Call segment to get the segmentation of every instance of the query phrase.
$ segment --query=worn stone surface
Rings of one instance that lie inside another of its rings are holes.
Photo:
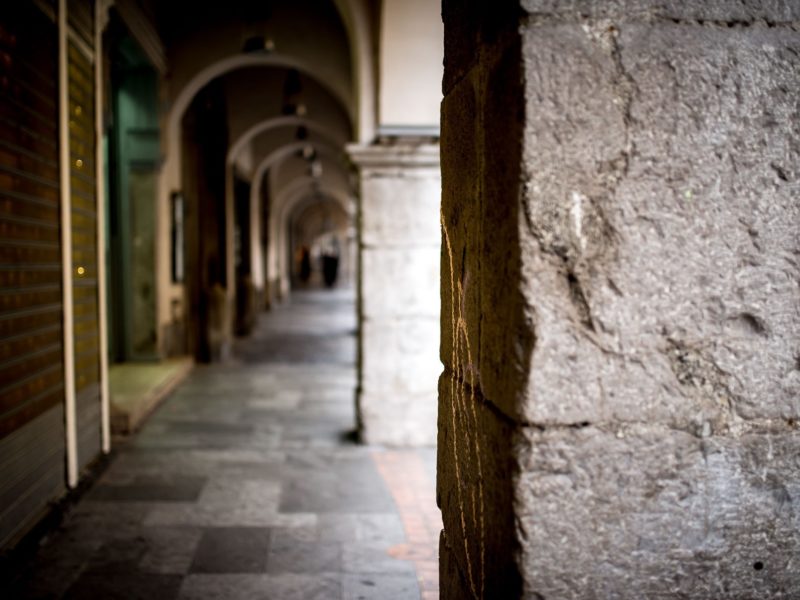
[[[704,20],[743,25],[758,20],[771,24],[785,24],[800,20],[800,5],[790,0],[706,0],[702,2],[694,2],[690,0],[522,0],[520,4],[524,10],[533,15],[547,18],[558,17],[572,19],[585,17],[650,20],[669,19],[696,20]]]
[[[443,3],[446,49],[442,136],[443,200],[442,361],[459,394],[440,388],[440,415],[454,410],[452,423],[440,423],[440,434],[496,446],[491,460],[504,463],[513,488],[484,506],[493,534],[507,541],[497,549],[521,576],[522,588],[502,597],[555,598],[786,598],[800,595],[797,566],[798,514],[800,375],[797,341],[800,337],[800,206],[797,202],[800,127],[800,7],[792,2],[550,1],[526,0],[497,13],[494,23],[481,22],[490,3]],[[498,597],[492,580],[499,565],[484,565],[474,550],[481,532],[462,524],[455,490],[470,498],[478,453],[450,458],[440,437],[439,500],[445,524],[440,575],[455,597]],[[469,574],[485,566],[487,589],[475,590]],[[465,418],[474,409],[504,426]]]
[[[414,172],[405,171],[397,175],[383,175],[365,179],[362,185],[362,220],[361,243],[367,246],[385,246],[395,244],[408,247],[411,234],[415,245],[426,244],[437,248],[439,241],[438,221],[431,221],[430,216],[438,212],[438,201],[441,191],[438,170],[425,168]],[[402,186],[397,183],[397,176],[403,177]]]
[[[442,211],[441,360],[445,367],[440,383],[437,489],[445,526],[440,562],[442,598],[517,597],[521,590],[515,550],[518,546],[515,532],[512,489],[513,465],[511,441],[516,400],[523,389],[531,337],[523,323],[523,300],[518,284],[521,268],[518,218],[520,186],[522,83],[519,70],[519,43],[498,34],[496,46],[481,46],[478,63],[467,74],[460,74],[442,103]],[[455,23],[468,28],[481,24],[475,39],[485,40],[493,36],[485,28],[505,29],[498,20],[502,10],[487,20],[477,18],[486,5],[444,2],[446,53],[470,41],[466,36],[448,45],[448,13],[469,13],[478,20],[474,23]],[[445,90],[453,70],[446,54]]]
[[[362,600],[382,600],[386,598],[391,598],[401,600],[420,600],[420,592],[417,582],[414,577],[407,574],[392,574],[376,577],[368,575],[348,575],[343,578],[342,592],[344,598]]]
[[[190,573],[262,573],[266,571],[267,560],[270,537],[270,530],[266,528],[242,527],[213,527],[205,530],[195,551],[193,561],[190,568]]]
[[[445,25],[444,30],[444,61],[443,92],[446,97],[453,86],[471,70],[475,67],[479,69],[485,65],[487,57],[504,45],[506,39],[516,37],[518,18],[522,13],[519,3],[515,0],[506,0],[498,2],[442,0],[442,14]]]
[[[192,477],[156,478],[144,477],[136,478],[130,482],[107,485],[100,485],[91,491],[91,498],[95,501],[122,502],[152,501],[167,502],[192,502],[197,500],[206,482],[206,477]]]
[[[394,396],[388,392],[384,393],[362,394],[359,406],[362,441],[369,444],[379,444],[394,447],[405,447],[430,446],[436,434],[436,405],[431,403],[431,392],[413,393],[400,391],[403,401],[396,401]],[[394,425],[398,423],[406,424],[401,428]]]
[[[388,247],[366,248],[362,249],[362,315],[368,319],[392,322],[398,317],[437,318],[439,314],[437,282],[439,278],[439,259],[440,253],[438,245],[416,245],[408,244],[401,247]],[[437,212],[428,211],[438,220]],[[413,237],[413,230],[408,234]],[[439,344],[433,343],[435,349]]]
[[[414,319],[399,319],[388,321],[376,319],[365,320],[362,325],[364,338],[369,338],[376,348],[380,348],[382,352],[374,354],[365,353],[362,359],[363,366],[362,383],[366,388],[384,394],[383,404],[404,404],[402,396],[392,396],[399,392],[403,395],[421,395],[430,393],[431,381],[437,381],[441,366],[438,359],[438,348],[430,342],[439,336],[439,320],[432,318],[416,318]],[[403,368],[399,370],[387,357],[401,364]],[[435,402],[433,418],[429,427],[435,427]]]
[[[275,597],[285,600],[327,600],[333,598],[341,598],[342,585],[339,577],[332,573],[320,573],[312,577],[304,574],[287,573],[275,575],[192,574],[185,579],[180,591],[179,600],[270,600]]]
[[[457,564],[455,558],[453,551],[448,544],[448,540],[443,529],[441,533],[439,551],[439,569],[440,581],[444,583],[440,597],[443,598],[467,598],[474,597]]]
[[[792,598],[800,594],[800,571],[795,559],[800,550],[798,497],[800,482],[795,474],[798,468],[798,435],[790,433],[753,434],[735,438],[720,436],[701,438],[660,425],[634,425],[611,430],[589,427],[579,429],[523,430],[518,441],[521,472],[518,482],[516,503],[523,549],[526,596],[550,598],[634,598],[651,597],[730,598]]]
[[[360,437],[368,443],[401,446],[433,445],[435,441],[436,385],[439,367],[436,355],[439,344],[438,317],[439,245],[438,222],[440,191],[438,145],[410,140],[382,141],[370,147],[350,147],[350,154],[360,171],[360,200],[359,365],[358,414]]]
[[[514,468],[512,453],[513,424],[503,417],[473,390],[451,375],[444,373],[439,382],[440,399],[437,474],[437,500],[442,510],[446,551],[440,559],[441,597],[445,599],[476,598],[514,598],[520,593],[520,579],[515,560],[519,545],[515,535],[515,515],[512,509]]]
[[[591,592],[620,599],[662,594],[709,598],[790,597],[800,593],[796,567],[786,557],[797,553],[797,453],[800,443],[795,423],[800,410],[796,340],[799,336],[796,174],[785,166],[798,162],[797,94],[800,89],[800,35],[790,28],[738,28],[600,21],[575,25],[532,27],[523,33],[527,105],[524,203],[528,236],[523,241],[523,285],[537,337],[521,419],[544,426],[544,431],[524,429],[527,445],[517,489],[526,594],[580,598]],[[582,423],[598,424],[605,432],[555,427]],[[579,574],[564,567],[580,564]]]
[[[701,426],[724,428],[739,418],[796,418],[800,407],[795,341],[800,333],[797,317],[797,225],[800,215],[790,164],[797,162],[796,138],[779,132],[797,132],[797,105],[792,99],[800,89],[799,34],[787,29],[735,30],[667,25],[655,26],[595,24],[527,30],[524,57],[529,70],[527,128],[525,206],[529,236],[524,241],[526,292],[537,336],[527,404],[520,410],[528,421],[570,423],[586,421],[655,419],[683,428]]]
[[[481,388],[483,396],[508,415],[515,415],[517,398],[525,383],[528,356],[533,342],[532,333],[525,324],[523,297],[518,283],[521,269],[519,232],[520,156],[522,145],[522,89],[519,68],[519,45],[512,42],[486,58],[486,62],[462,80],[443,101],[442,140],[451,151],[443,152],[441,321],[442,325],[441,362],[470,383]]]

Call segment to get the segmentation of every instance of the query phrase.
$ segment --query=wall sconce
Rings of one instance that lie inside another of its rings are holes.
[[[255,35],[246,39],[243,46],[242,53],[272,53],[275,49],[275,45],[273,40],[263,35]]]

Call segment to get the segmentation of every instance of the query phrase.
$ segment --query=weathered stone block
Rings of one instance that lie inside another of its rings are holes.
[[[358,404],[358,417],[361,440],[366,444],[406,447],[431,446],[436,438],[436,418],[437,408],[435,394],[430,392],[413,394],[394,391],[363,389],[359,395]]]
[[[449,553],[444,564],[448,583],[442,586],[442,598],[515,598],[519,595],[520,579],[514,559],[518,547],[512,495],[512,479],[515,472],[512,443],[513,425],[474,391],[445,372],[439,382],[437,485],[437,500],[442,512]],[[461,585],[455,581],[454,570],[458,571]],[[459,590],[468,589],[468,594],[458,596]],[[446,587],[452,581],[454,588]]]
[[[525,414],[529,421],[571,423],[586,421],[654,419],[685,428],[706,420],[718,428],[737,418],[796,418],[800,407],[796,358],[791,339],[800,333],[800,324],[791,315],[796,301],[796,269],[782,257],[796,252],[796,237],[791,232],[800,215],[784,165],[797,161],[797,149],[774,129],[752,126],[768,116],[776,127],[790,131],[793,111],[786,91],[800,92],[799,65],[790,51],[800,40],[788,31],[735,31],[671,25],[631,26],[600,30],[559,25],[556,34],[536,28],[527,32],[525,57],[532,75],[527,82],[528,120],[525,205],[530,225],[523,252],[528,299],[537,337]],[[744,91],[755,76],[755,90]]]
[[[505,37],[487,45],[477,18],[486,3],[461,9],[445,2],[444,20],[464,18],[451,32],[467,31],[477,50],[446,74],[442,124],[443,217],[446,233],[442,257],[442,360],[447,367],[440,383],[439,496],[445,527],[442,573],[465,596],[551,598],[771,598],[800,596],[798,571],[791,561],[800,543],[797,495],[800,397],[797,341],[800,337],[798,205],[800,42],[796,22],[800,5],[782,2],[682,2],[672,1],[550,2],[530,0],[519,5],[531,14],[519,18],[519,45]],[[514,537],[492,547],[493,565],[480,558],[488,540],[477,515],[490,515],[492,535]],[[506,566],[521,575],[524,591],[504,590],[497,575]],[[497,500],[481,504],[479,480],[498,489]],[[507,477],[513,480],[513,500],[505,496]],[[518,529],[500,517],[516,517]]]
[[[439,213],[441,190],[441,180],[438,170],[432,171],[422,169],[396,177],[372,176],[362,182],[362,202],[361,243],[367,246],[418,245],[438,245],[440,238]]]
[[[632,27],[621,31],[623,65],[641,91],[631,106],[631,139],[637,151],[620,189],[619,210],[621,226],[626,232],[624,266],[617,277],[624,294],[644,278],[645,286],[657,292],[626,310],[652,325],[681,360],[672,366],[682,387],[710,388],[728,401],[737,418],[795,419],[800,413],[800,378],[795,340],[799,334],[797,283],[800,268],[790,256],[798,256],[797,227],[800,217],[796,188],[798,173],[793,167],[799,160],[796,96],[800,93],[800,34],[789,29],[709,30],[673,26],[660,28]],[[666,87],[674,88],[670,97],[663,94]]]
[[[742,25],[758,20],[767,21],[771,23],[787,23],[800,19],[800,5],[790,0],[706,0],[699,2],[688,0],[522,0],[520,4],[527,12],[537,16],[566,18],[570,19],[587,18],[611,18],[627,20],[644,20],[673,19],[690,21],[703,20]]]
[[[520,251],[520,224],[522,217],[519,199],[522,193],[523,176],[520,162],[524,136],[523,121],[524,109],[519,40],[503,46],[503,50],[486,63],[481,114],[483,134],[483,155],[480,160],[482,195],[481,220],[481,244],[479,258],[480,269],[476,284],[480,291],[480,352],[479,377],[483,396],[507,415],[518,417],[518,402],[525,380],[525,372],[534,340],[533,333],[524,310],[524,299],[518,284],[522,265]]]
[[[481,254],[481,195],[478,156],[482,143],[482,136],[479,126],[480,118],[476,111],[479,76],[472,75],[463,79],[446,98],[443,109],[442,142],[454,148],[453,152],[443,157],[442,168],[441,239],[441,326],[442,336],[440,350],[441,361],[451,371],[470,374],[474,379],[478,373],[480,342],[480,325],[479,262]]]
[[[362,248],[361,255],[362,301],[362,315],[369,319],[408,316],[439,317],[439,302],[437,284],[439,280],[439,249],[435,246],[410,246],[402,247]]]
[[[439,551],[439,598],[442,600],[460,600],[466,598],[470,598],[472,594],[468,584],[462,576],[455,559],[454,554],[448,543],[449,542],[443,529],[440,536]]]
[[[442,15],[446,25],[444,32],[444,64],[443,91],[446,96],[454,85],[481,60],[483,54],[502,46],[505,38],[513,39],[519,23],[519,18],[522,13],[518,0],[484,1],[442,0]]]
[[[441,368],[437,353],[439,334],[439,320],[432,317],[423,319],[418,317],[410,319],[396,319],[364,320],[361,325],[362,361],[361,387],[365,392],[387,396],[387,402],[405,403],[408,395],[428,395],[426,402],[435,403],[437,383]]]
[[[363,320],[361,326],[361,341],[362,347],[358,410],[362,438],[368,443],[398,446],[417,446],[432,445],[436,438],[436,394],[437,380],[441,367],[437,355],[439,324],[438,319],[414,317],[407,319],[395,319]]]
[[[517,218],[521,183],[519,170],[522,134],[521,107],[522,90],[518,62],[518,45],[491,59],[488,68],[478,68],[462,79],[443,102],[442,142],[455,149],[443,158],[442,234],[442,336],[441,357],[444,364],[455,371],[469,374],[472,385],[479,386],[484,396],[509,415],[515,414],[515,400],[522,388],[531,342],[527,327],[519,327],[524,318],[520,288],[506,283],[518,279],[520,266]],[[509,346],[517,350],[512,359],[504,352]],[[492,143],[496,139],[504,139],[504,144]]]
[[[581,428],[523,429],[516,442],[521,467],[515,493],[526,597],[635,599],[647,597],[690,597],[694,599],[790,598],[800,595],[800,573],[793,560],[800,550],[800,461],[800,435],[789,429],[730,438],[701,438],[657,425],[638,425],[616,429]]]

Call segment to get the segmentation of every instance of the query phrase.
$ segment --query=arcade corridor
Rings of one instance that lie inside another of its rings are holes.
[[[23,598],[342,598],[783,600],[800,598],[800,94],[800,0],[225,0],[21,0],[0,2],[0,559],[22,557],[0,578],[0,600],[12,589]],[[59,530],[39,541],[34,534],[53,506],[68,505]],[[31,539],[37,555],[17,554]]]
[[[390,450],[356,445],[349,438],[354,426],[355,351],[353,294],[346,290],[296,292],[291,303],[264,315],[252,337],[239,341],[232,363],[198,367],[131,440],[117,445],[109,467],[77,504],[67,510],[60,528],[42,542],[39,552],[19,575],[13,598],[45,598],[240,599],[438,598],[437,544],[441,522],[434,498],[434,450]]]

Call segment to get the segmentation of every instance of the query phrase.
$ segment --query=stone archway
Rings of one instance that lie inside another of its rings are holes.
[[[350,54],[350,78],[334,77],[317,67],[317,62],[299,54],[280,53],[239,54],[222,56],[200,68],[192,75],[177,78],[179,89],[175,90],[167,118],[164,144],[166,151],[159,181],[159,205],[167,207],[170,194],[181,187],[180,120],[194,94],[204,85],[215,78],[235,70],[256,66],[289,67],[307,75],[322,85],[345,107],[349,107],[352,121],[365,139],[370,138],[374,129],[374,71],[370,35],[371,19],[364,3],[356,0],[344,0],[333,3],[339,15]],[[180,298],[181,292],[169,283],[168,269],[163,266],[169,264],[169,249],[163,242],[159,245],[156,265],[158,286],[168,292],[159,294],[157,312],[159,321],[167,321],[173,303]],[[169,219],[163,213],[158,222],[158,240],[169,239]],[[229,206],[226,211],[228,237],[233,238],[233,209]],[[227,270],[232,270],[232,250],[228,248]],[[352,82],[352,90],[350,85],[340,83],[348,80]]]

